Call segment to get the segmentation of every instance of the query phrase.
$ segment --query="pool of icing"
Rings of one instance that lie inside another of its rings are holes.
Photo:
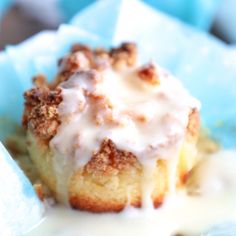
[[[190,179],[188,188],[186,192],[182,192],[168,197],[162,207],[156,210],[148,209],[143,210],[130,208],[125,209],[122,213],[110,214],[95,214],[71,210],[65,207],[57,205],[49,208],[43,221],[30,232],[26,236],[50,236],[54,235],[61,236],[102,236],[107,235],[118,236],[134,236],[152,236],[156,235],[167,236],[174,235],[178,233],[185,235],[198,235],[205,231],[215,224],[227,221],[236,221],[236,151],[232,150],[222,150],[215,154],[203,158],[196,167]]]

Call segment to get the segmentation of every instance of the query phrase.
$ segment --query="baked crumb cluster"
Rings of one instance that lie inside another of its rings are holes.
[[[87,46],[82,44],[76,44],[72,46],[70,54],[59,60],[58,63],[60,72],[59,73],[56,80],[53,85],[56,86],[63,81],[67,80],[68,78],[76,72],[81,69],[87,69],[85,68],[94,69],[100,71],[105,69],[108,67],[112,67],[117,69],[121,69],[122,67],[135,65],[137,57],[137,51],[135,43],[123,43],[120,47],[116,48],[111,48],[110,50],[106,50],[102,48],[98,48],[94,49],[94,50]]]
[[[132,165],[132,167],[136,165],[137,169],[141,170],[141,166],[140,163],[138,163],[137,159],[131,152],[119,150],[113,142],[113,141],[109,139],[105,139],[102,143],[99,151],[95,153],[94,154],[91,159],[85,167],[85,171],[91,174],[98,175],[103,174],[107,174],[112,173],[115,169],[115,172],[120,171],[118,170],[129,169]]]
[[[95,76],[93,72],[86,69],[103,70],[111,66],[115,71],[126,67],[132,67],[136,64],[137,56],[137,49],[135,43],[124,43],[119,47],[108,50],[101,48],[92,49],[84,44],[76,44],[72,46],[70,54],[58,60],[59,72],[55,79],[52,83],[49,83],[43,75],[38,75],[33,78],[34,88],[24,93],[25,103],[25,109],[23,117],[23,125],[29,129],[39,137],[47,142],[51,140],[56,133],[57,129],[60,124],[60,120],[58,114],[58,105],[62,102],[61,90],[59,86],[62,82],[67,81],[70,77],[76,73],[80,73],[95,80]],[[137,69],[137,75],[143,80],[151,84],[158,84],[159,83],[156,67],[151,63],[150,63]],[[94,100],[95,102],[100,103],[99,109],[108,108],[113,106],[108,101],[104,101],[103,97],[90,94],[90,98]],[[97,124],[101,124],[102,119],[95,115]],[[107,113],[107,122],[115,122]],[[141,121],[144,117],[138,117]]]
[[[24,93],[25,101],[25,109],[23,117],[23,125],[32,131],[35,135],[39,136],[43,140],[48,141],[56,134],[58,126],[60,125],[60,122],[57,108],[60,103],[62,99],[60,92],[60,89],[50,90],[50,88],[39,85],[41,86],[28,91]]]
[[[167,72],[153,63],[137,66],[137,49],[135,43],[124,43],[119,47],[109,49],[98,48],[92,49],[84,44],[76,44],[72,47],[70,52],[58,61],[58,72],[54,80],[50,84],[42,74],[33,78],[35,87],[24,93],[25,107],[23,118],[23,125],[27,131],[28,147],[32,160],[36,166],[42,179],[49,187],[59,201],[69,204],[72,208],[96,212],[118,212],[122,210],[128,205],[139,208],[146,206],[146,201],[151,203],[151,207],[157,208],[162,204],[167,194],[177,187],[183,186],[187,176],[196,161],[195,154],[195,143],[197,138],[199,126],[199,109],[198,102],[182,87],[181,83]]]
[[[148,64],[142,67],[138,70],[138,76],[143,80],[153,85],[158,85],[160,83],[160,79],[159,81],[157,70],[154,64],[150,63],[151,64]]]

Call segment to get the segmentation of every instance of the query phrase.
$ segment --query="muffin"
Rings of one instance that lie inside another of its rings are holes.
[[[151,62],[141,66],[136,63],[137,52],[136,45],[132,43],[124,43],[119,47],[108,50],[100,48],[92,49],[85,45],[79,44],[74,45],[69,53],[58,61],[58,73],[54,81],[50,83],[41,75],[34,77],[35,87],[24,93],[25,107],[23,117],[23,124],[27,132],[28,149],[30,156],[42,179],[51,190],[58,201],[79,210],[84,210],[92,212],[118,212],[129,206],[137,208],[158,208],[164,201],[166,196],[183,188],[187,177],[196,162],[196,143],[199,127],[199,102],[188,93],[178,80],[163,69]]]

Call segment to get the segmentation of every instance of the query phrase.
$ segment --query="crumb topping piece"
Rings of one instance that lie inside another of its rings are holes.
[[[59,68],[60,70],[55,82],[53,83],[53,87],[55,87],[61,82],[69,79],[69,77],[79,70],[84,69],[94,69],[98,71],[101,71],[109,67],[111,67],[118,70],[123,68],[130,67],[134,66],[136,62],[137,52],[136,45],[133,43],[123,43],[120,47],[114,48],[107,50],[103,48],[99,48],[93,49],[85,45],[81,44],[75,44],[72,48],[70,53],[63,58],[58,61]]]
[[[60,122],[57,107],[62,100],[61,94],[61,90],[57,89],[52,91],[47,88],[34,88],[24,93],[25,103],[25,109],[23,117],[23,125],[32,131],[37,135],[44,141],[48,141],[55,135],[57,131],[57,127],[59,126]]]
[[[121,47],[117,48],[112,48],[109,54],[112,60],[112,63],[115,68],[119,69],[125,66],[133,66],[136,64],[137,56],[137,51],[136,44],[132,43],[125,43],[121,44]]]
[[[113,172],[121,171],[125,169],[130,169],[128,168],[137,166],[135,168],[141,170],[141,166],[136,157],[130,152],[119,150],[111,139],[104,139],[98,152],[94,153],[91,159],[85,167],[85,169],[88,173],[99,174],[97,175],[104,174],[109,174]]]
[[[139,70],[138,68],[138,72],[137,72],[140,79],[141,79],[152,85],[158,85],[160,84],[160,80],[159,80],[156,67],[153,63],[149,63],[149,64],[142,66]]]
[[[37,74],[39,75],[34,76],[32,80],[33,80],[33,85],[34,83],[35,87],[42,88],[46,88],[50,85],[49,84],[45,76],[41,74]]]

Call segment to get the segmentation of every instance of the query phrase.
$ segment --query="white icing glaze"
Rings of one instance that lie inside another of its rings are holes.
[[[146,211],[146,209],[138,210],[131,208],[127,209],[121,213],[115,214],[95,214],[84,212],[70,210],[60,206],[54,206],[48,212],[46,218],[43,223],[28,234],[26,236],[50,236],[54,235],[67,236],[98,236],[109,235],[118,236],[122,235],[137,236],[157,236],[155,235],[168,236],[173,235],[178,232],[187,235],[199,235],[214,225],[220,223],[227,221],[232,221],[236,222],[236,155],[236,151],[222,151],[217,154],[206,158],[200,162],[193,177],[196,179],[192,180],[197,183],[200,189],[209,189],[214,190],[210,193],[202,191],[202,195],[190,196],[183,192],[171,197],[167,198],[164,205],[160,209]],[[222,182],[222,189],[215,188],[215,180]]]
[[[180,148],[184,140],[189,114],[193,108],[199,109],[199,102],[195,99],[186,91],[178,80],[159,67],[157,69],[157,74],[160,84],[154,85],[142,80],[137,74],[137,68],[128,68],[117,71],[108,68],[102,71],[88,70],[85,62],[82,62],[83,70],[79,71],[71,76],[67,81],[61,84],[63,101],[59,106],[59,114],[62,122],[56,135],[50,143],[51,147],[63,156],[72,168],[70,172],[83,166],[89,161],[94,151],[98,151],[102,141],[107,138],[111,139],[117,146],[120,149],[132,152],[137,157],[144,168],[144,179],[150,179],[156,164],[157,159],[162,158],[172,158],[169,163],[169,167],[171,188],[174,192],[175,181],[173,179],[176,175],[175,170]],[[148,195],[146,199],[150,199],[150,195],[151,189],[145,188],[145,195]],[[69,178],[69,174],[64,178]],[[151,188],[151,184],[147,185]],[[147,202],[144,197],[144,202]]]
[[[224,150],[217,153],[203,158],[193,170],[192,176],[189,182],[191,187],[190,192],[203,195],[215,195],[225,191],[226,192],[235,192],[236,184],[236,156],[235,151],[231,150]]]

